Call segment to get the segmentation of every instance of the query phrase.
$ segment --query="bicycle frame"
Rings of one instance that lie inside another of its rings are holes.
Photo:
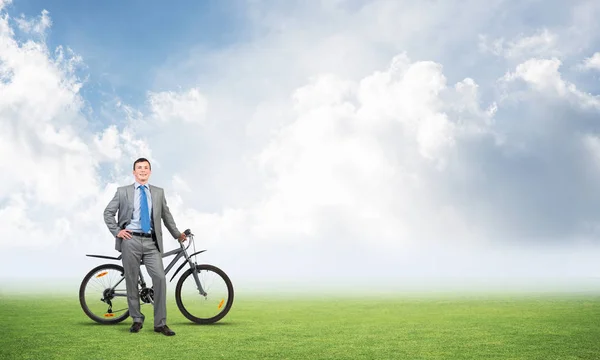
[[[191,257],[206,251],[207,250],[202,250],[189,255],[188,256],[187,250],[191,245],[194,240],[194,235],[190,233],[187,235],[188,245],[184,246],[183,242],[179,242],[180,248],[172,250],[162,254],[162,259],[175,254],[175,256],[165,269],[165,277],[181,257],[185,258],[185,260],[175,272],[169,281],[171,282],[177,274],[186,264],[189,265],[193,272],[193,276],[197,286],[200,295],[205,296],[207,295],[202,286],[199,279],[196,267],[196,263],[192,261]],[[86,256],[114,260],[121,260],[122,256],[114,257],[106,256],[102,255],[86,254]],[[120,294],[114,293],[115,288],[124,280],[124,275],[123,278],[116,283],[110,290],[116,296],[128,296],[125,294]],[[146,286],[142,273],[140,271],[140,284],[144,289]],[[140,265],[144,264],[142,259]]]

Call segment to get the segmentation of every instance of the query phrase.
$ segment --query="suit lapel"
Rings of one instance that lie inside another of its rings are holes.
[[[133,214],[134,202],[134,198],[135,184],[132,184],[126,188],[127,210],[128,208],[127,215],[129,220],[132,216]]]
[[[153,185],[149,185],[150,192],[152,200],[152,214],[151,218],[153,219],[154,223],[157,223],[154,218],[154,216],[156,213],[156,211],[155,211],[158,207],[160,203],[159,199],[158,198],[158,192],[154,186]]]
[[[126,188],[126,193],[127,201],[132,203],[134,194],[135,188],[135,184],[132,184]]]

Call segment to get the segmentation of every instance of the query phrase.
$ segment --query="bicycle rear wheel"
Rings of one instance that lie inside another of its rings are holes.
[[[116,324],[126,319],[129,315],[126,290],[123,267],[115,264],[103,264],[91,270],[84,278],[80,286],[79,295],[80,304],[85,314],[93,320],[101,324]]]
[[[186,318],[193,322],[200,324],[209,324],[214,323],[222,319],[229,311],[233,303],[234,293],[233,286],[228,276],[220,269],[211,265],[204,264],[196,266],[201,285],[206,295],[201,295],[197,287],[193,273],[193,269],[189,269],[183,273],[177,284],[175,294],[177,305],[179,309]]]

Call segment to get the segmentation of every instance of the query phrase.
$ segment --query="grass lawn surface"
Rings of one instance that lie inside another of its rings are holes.
[[[600,298],[593,296],[520,296],[421,298],[411,297],[348,299],[337,297],[314,298],[250,297],[237,296],[231,312],[215,325],[194,325],[179,313],[173,297],[168,298],[168,324],[178,335],[167,337],[153,332],[152,308],[145,306],[146,324],[139,334],[130,334],[131,317],[116,325],[98,325],[85,316],[76,297],[29,296],[0,294],[0,315],[4,325],[0,340],[0,358],[7,359],[321,359],[600,359]]]

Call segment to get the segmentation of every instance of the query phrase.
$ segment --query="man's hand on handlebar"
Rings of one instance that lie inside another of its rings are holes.
[[[182,232],[178,239],[179,242],[184,242],[186,240],[186,236],[185,231],[183,234]]]

